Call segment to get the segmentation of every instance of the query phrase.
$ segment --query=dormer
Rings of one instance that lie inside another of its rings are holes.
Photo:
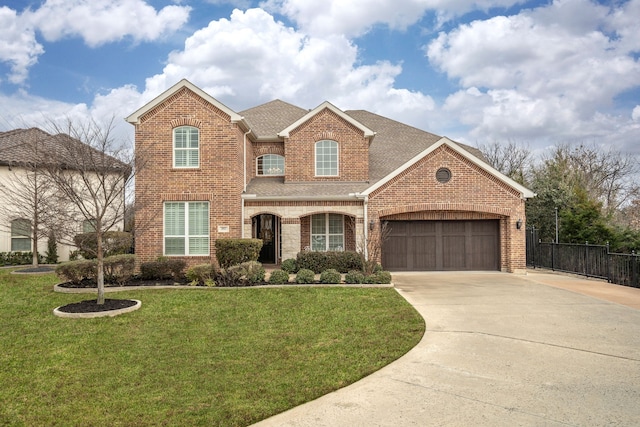
[[[373,131],[328,102],[324,102],[277,134],[284,142],[285,160],[286,164],[285,181],[292,182],[336,181],[341,182],[363,182],[369,180],[369,145],[375,135]]]

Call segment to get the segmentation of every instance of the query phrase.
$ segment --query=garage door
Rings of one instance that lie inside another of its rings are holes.
[[[499,220],[473,220],[468,221],[388,221],[389,234],[383,245],[383,254],[382,259],[384,268],[393,271],[439,271],[472,270],[498,270],[500,257],[499,248]]]

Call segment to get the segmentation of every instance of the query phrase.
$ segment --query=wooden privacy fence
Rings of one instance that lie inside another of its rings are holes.
[[[640,256],[634,252],[628,254],[610,253],[608,245],[572,244],[556,243],[552,242],[548,243],[540,242],[537,238],[535,229],[527,229],[526,251],[527,265],[534,268],[547,268],[557,271],[568,272],[591,277],[605,279],[609,282],[626,286],[640,288]]]

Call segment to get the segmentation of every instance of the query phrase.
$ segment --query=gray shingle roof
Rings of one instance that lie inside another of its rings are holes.
[[[379,115],[363,110],[353,110],[344,112],[376,133],[370,147],[369,156],[369,183],[353,182],[285,183],[283,178],[254,178],[247,187],[247,194],[255,194],[259,197],[287,198],[320,197],[348,198],[349,194],[363,191],[385,177],[441,139],[441,136],[436,135]],[[277,134],[309,112],[303,109],[279,100],[275,100],[265,104],[240,112],[259,139],[278,139]],[[458,144],[480,159],[484,159],[482,153],[475,148],[462,144]]]
[[[129,173],[128,166],[115,158],[107,155],[103,157],[103,153],[76,139],[64,134],[52,135],[37,128],[17,129],[5,132],[0,132],[0,165],[25,165],[29,164],[52,165],[73,169],[80,165],[87,170],[94,170],[98,168]]]

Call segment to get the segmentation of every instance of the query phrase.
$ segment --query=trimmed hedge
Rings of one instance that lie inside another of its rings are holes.
[[[314,283],[315,277],[315,272],[309,269],[300,269],[297,274],[295,279],[295,283],[302,284],[310,284]]]
[[[365,277],[363,272],[358,270],[352,270],[345,274],[345,283],[350,284],[361,284],[365,283]]]
[[[351,251],[330,251],[326,252],[312,251],[305,251],[297,254],[296,264],[298,269],[308,269],[313,271],[317,274],[329,269],[334,269],[341,273],[346,273],[351,270],[362,270],[363,266],[361,257],[357,252]]]
[[[290,274],[295,274],[298,270],[296,259],[290,258],[282,261],[281,265],[281,269]]]
[[[136,257],[132,254],[122,254],[120,255],[116,255],[104,258],[104,278],[106,283],[114,283],[122,286],[134,276]]]
[[[141,278],[149,280],[179,279],[183,276],[183,272],[186,267],[186,262],[182,259],[162,257],[158,257],[156,261],[141,263],[140,268]]]
[[[250,261],[255,261],[257,262],[263,243],[262,239],[219,239],[215,240],[216,256],[219,264],[221,268],[225,269],[231,266],[238,265]]]
[[[129,253],[133,244],[133,236],[129,232],[111,231],[107,231],[103,233],[103,253],[105,258],[109,256]],[[95,259],[97,256],[97,233],[91,232],[89,233],[82,233],[74,236],[74,242],[81,256],[86,259]]]
[[[32,264],[33,253],[31,252],[0,252],[0,266],[25,265]],[[39,262],[42,262],[42,258],[39,254]]]
[[[320,276],[320,283],[327,284],[336,284],[341,283],[341,275],[337,270],[333,269],[330,269],[323,271]]]
[[[284,284],[288,283],[289,279],[289,274],[288,272],[281,269],[277,269],[273,271],[272,271],[270,276],[269,279],[269,283],[272,284]]]
[[[97,273],[97,260],[79,260],[75,261],[71,261],[60,264],[56,267],[55,272],[61,280],[65,280],[74,284],[79,284],[84,280],[89,280],[96,281]]]
[[[210,264],[200,264],[189,268],[186,273],[186,278],[191,281],[191,285],[198,285],[215,286],[215,282],[213,278],[215,274],[215,268]]]

